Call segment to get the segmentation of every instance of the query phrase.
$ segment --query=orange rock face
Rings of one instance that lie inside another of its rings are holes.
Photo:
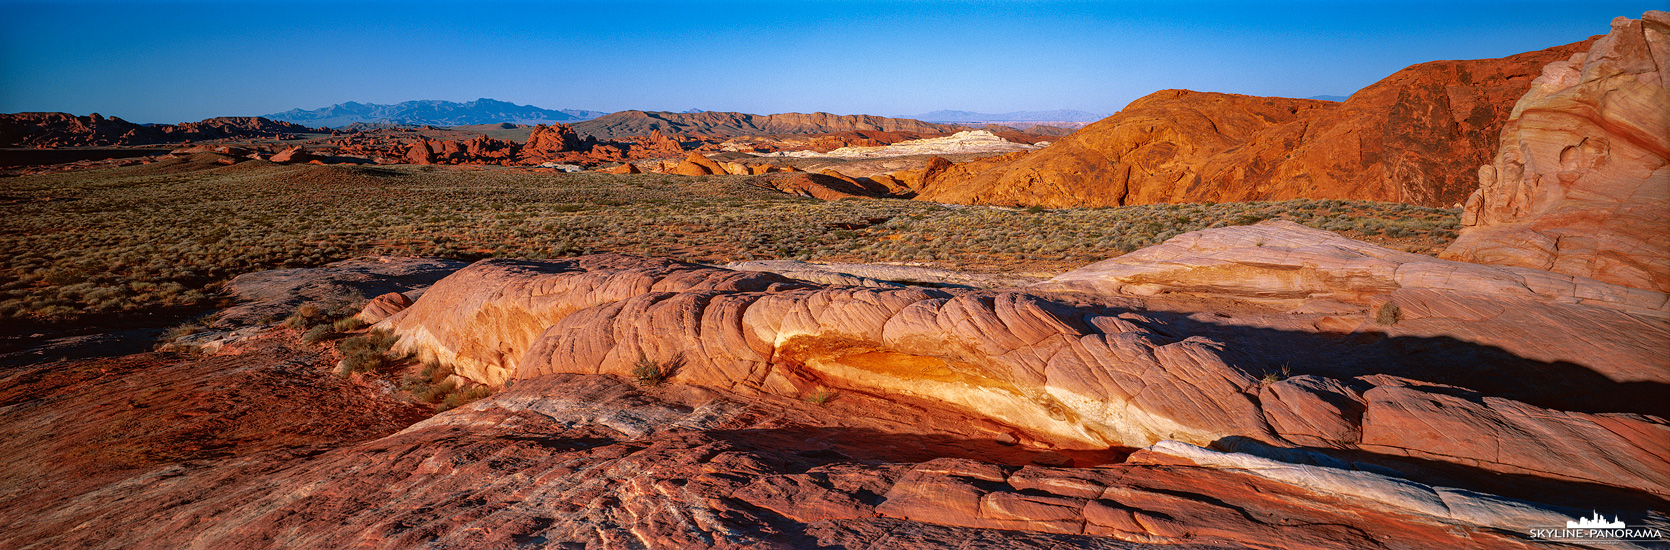
[[[1588,48],[1586,42],[1496,59],[1431,62],[1409,67],[1359,91],[1343,103],[1175,90],[1160,91],[1133,102],[1123,111],[1060,139],[1044,149],[1002,162],[981,161],[924,179],[919,199],[941,202],[1060,207],[1215,201],[1276,200],[1294,198],[1348,198],[1443,206],[1460,203],[1473,189],[1472,169],[1493,155],[1496,138],[1515,100],[1525,92],[1544,64]]]
[[[1478,169],[1479,189],[1468,199],[1461,236],[1445,252],[1445,257],[1475,262],[1530,267],[1596,279],[1637,288],[1670,291],[1670,139],[1670,25],[1670,14],[1655,10],[1636,20],[1617,18],[1609,35],[1596,42],[1590,52],[1550,63],[1517,105],[1502,133],[1496,158]]]

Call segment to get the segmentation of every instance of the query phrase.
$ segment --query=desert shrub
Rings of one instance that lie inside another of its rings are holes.
[[[673,374],[671,367],[651,360],[641,354],[639,358],[634,364],[632,374],[640,384],[653,386],[661,384]]]
[[[455,388],[444,396],[441,400],[440,406],[437,408],[437,412],[443,412],[486,397],[491,394],[490,389],[485,386],[479,385],[474,385],[466,389]]]
[[[810,403],[817,404],[823,404],[832,401],[839,395],[838,391],[829,388],[819,387],[805,397],[805,400]]]
[[[295,312],[284,321],[284,325],[293,328],[307,330],[328,322],[328,314],[324,307],[316,303],[305,303],[297,308]]]
[[[165,331],[159,336],[158,341],[164,343],[173,341],[186,336],[203,332],[208,329],[199,318],[198,320],[193,320],[171,328]]]
[[[1394,325],[1402,319],[1401,309],[1396,304],[1391,302],[1387,302],[1379,307],[1375,313],[1375,322],[1381,325]]]
[[[337,334],[332,331],[332,326],[328,324],[321,324],[308,329],[301,337],[301,341],[306,344],[316,344]]]
[[[1267,371],[1261,376],[1260,381],[1261,385],[1270,385],[1290,377],[1291,375],[1291,369],[1289,365],[1284,364],[1279,370],[1271,371]]]
[[[379,330],[343,339],[337,346],[343,357],[342,370],[348,373],[370,373],[381,372],[401,359],[390,352],[390,348],[398,341],[398,337],[389,331]]]

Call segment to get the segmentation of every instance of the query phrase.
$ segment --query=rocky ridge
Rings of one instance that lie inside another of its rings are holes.
[[[42,148],[139,145],[233,139],[295,139],[298,134],[326,132],[318,129],[255,117],[218,117],[195,122],[146,126],[129,122],[116,117],[105,117],[96,113],[80,117],[64,113],[16,113],[0,115],[0,146]]]
[[[629,110],[618,112],[575,124],[575,130],[581,134],[604,140],[647,134],[655,130],[671,133],[723,136],[790,134],[818,134],[848,131],[914,132],[921,133],[950,133],[966,129],[962,126],[926,123],[916,120],[879,117],[868,115],[836,115],[828,113],[782,113],[766,115],[711,111],[696,113],[677,113]]]
[[[1120,112],[1080,130],[1035,153],[958,165],[923,178],[919,199],[953,203],[1064,207],[1112,206],[1166,202],[1217,202],[1303,198],[1338,198],[1402,202],[1432,206],[1460,204],[1473,189],[1472,169],[1490,157],[1513,105],[1547,63],[1588,49],[1588,41],[1497,59],[1430,62],[1411,66],[1355,93],[1343,103],[1165,89],[1135,101]]]

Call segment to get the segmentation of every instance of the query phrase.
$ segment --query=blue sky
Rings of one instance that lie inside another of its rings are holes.
[[[341,3],[242,1],[0,2],[0,112],[45,111],[114,115],[138,122],[182,122],[216,116],[253,115],[353,101],[387,103],[418,99],[468,100],[486,97],[549,108],[679,110],[692,108],[759,113],[820,111],[888,115],[955,109],[988,112],[1064,109],[1111,113],[1144,94],[1170,88],[1281,96],[1346,95],[1408,65],[1431,60],[1496,57],[1563,44],[1606,32],[1610,19],[1665,8],[1665,0],[1524,2],[1024,2],[849,1],[709,2],[453,2]]]

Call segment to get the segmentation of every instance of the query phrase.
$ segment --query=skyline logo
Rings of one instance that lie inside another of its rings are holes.
[[[1592,516],[1579,518],[1566,522],[1565,528],[1550,527],[1529,529],[1527,534],[1534,539],[1557,541],[1580,542],[1657,542],[1666,540],[1664,532],[1656,528],[1644,526],[1629,527],[1623,520],[1623,516],[1615,515],[1610,519],[1593,510]]]
[[[1565,526],[1569,529],[1624,529],[1626,524],[1615,516],[1612,521],[1608,521],[1596,511],[1592,517],[1579,518],[1577,521],[1567,521]]]

